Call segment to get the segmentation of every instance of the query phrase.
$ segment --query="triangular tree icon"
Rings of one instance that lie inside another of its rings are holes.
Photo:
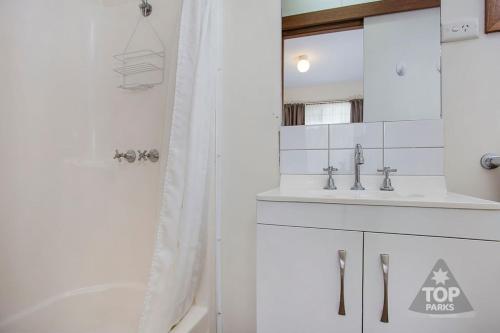
[[[461,287],[459,285],[453,274],[446,263],[443,259],[439,259],[435,265],[418,293],[409,309],[411,311],[425,314],[440,315],[455,315],[470,312],[474,310]]]

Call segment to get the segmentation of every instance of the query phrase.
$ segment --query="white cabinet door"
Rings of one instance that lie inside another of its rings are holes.
[[[262,225],[258,225],[257,288],[257,333],[362,333],[362,257],[363,235],[359,232],[354,232]],[[338,250],[346,250],[345,279],[345,316],[339,315],[341,283]]]
[[[500,286],[500,243],[494,242],[427,237],[377,234],[366,233],[364,252],[364,333],[371,333],[449,333],[485,333],[500,332]],[[384,283],[380,255],[386,253],[389,257],[388,286],[388,323],[381,322],[384,299]]]

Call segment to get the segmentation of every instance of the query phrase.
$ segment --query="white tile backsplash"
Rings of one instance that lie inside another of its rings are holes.
[[[330,149],[339,149],[354,148],[356,144],[361,144],[365,148],[383,148],[383,123],[363,123],[330,125]]]
[[[435,147],[444,147],[444,141],[443,120],[437,120],[402,121],[398,122],[388,122],[384,123],[384,148],[411,148],[420,147],[424,148]]]
[[[280,136],[280,144],[282,150],[297,149],[328,149],[328,125],[320,125],[318,126],[285,126],[281,127]]]
[[[354,149],[338,149],[330,150],[330,165],[340,170],[336,174],[354,174]],[[383,167],[383,149],[364,149],[363,151],[365,162],[361,167],[361,174],[378,174],[377,170]]]
[[[396,175],[425,175],[429,176],[434,175],[444,175],[444,148],[396,148],[392,149],[384,149],[385,165],[397,169]]]
[[[361,168],[362,174],[370,175],[377,174],[377,169],[387,166],[399,169],[397,175],[420,175],[424,176],[444,174],[444,153],[443,124],[442,120],[420,120],[412,121],[325,125],[285,127],[281,127],[281,174],[324,174],[323,170],[326,166],[331,165],[339,169],[338,174],[354,174],[354,145],[360,143],[364,150],[365,163]]]
[[[328,167],[328,150],[282,150],[280,157],[280,166],[281,174],[324,174],[323,168]]]

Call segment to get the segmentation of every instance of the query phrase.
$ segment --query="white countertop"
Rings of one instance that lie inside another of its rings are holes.
[[[327,190],[295,189],[285,189],[277,188],[257,195],[257,200],[262,201],[293,202],[316,203],[336,204],[359,205],[413,207],[437,208],[460,209],[489,210],[500,210],[500,203],[458,194],[449,192],[445,193],[411,194],[405,194],[396,192],[371,191],[355,191],[343,190],[331,191]]]

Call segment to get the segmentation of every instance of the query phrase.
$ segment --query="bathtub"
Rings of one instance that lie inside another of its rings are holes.
[[[137,333],[139,315],[142,310],[145,286],[138,283],[125,283],[119,284],[112,284],[98,285],[81,288],[58,294],[10,315],[0,314],[0,333],[65,333],[69,332],[76,333]],[[208,308],[201,305],[194,305],[184,318],[170,333],[208,333],[210,329],[210,321]]]
[[[196,306],[195,304],[184,318],[170,333],[209,333],[209,323],[208,308],[201,306]]]

